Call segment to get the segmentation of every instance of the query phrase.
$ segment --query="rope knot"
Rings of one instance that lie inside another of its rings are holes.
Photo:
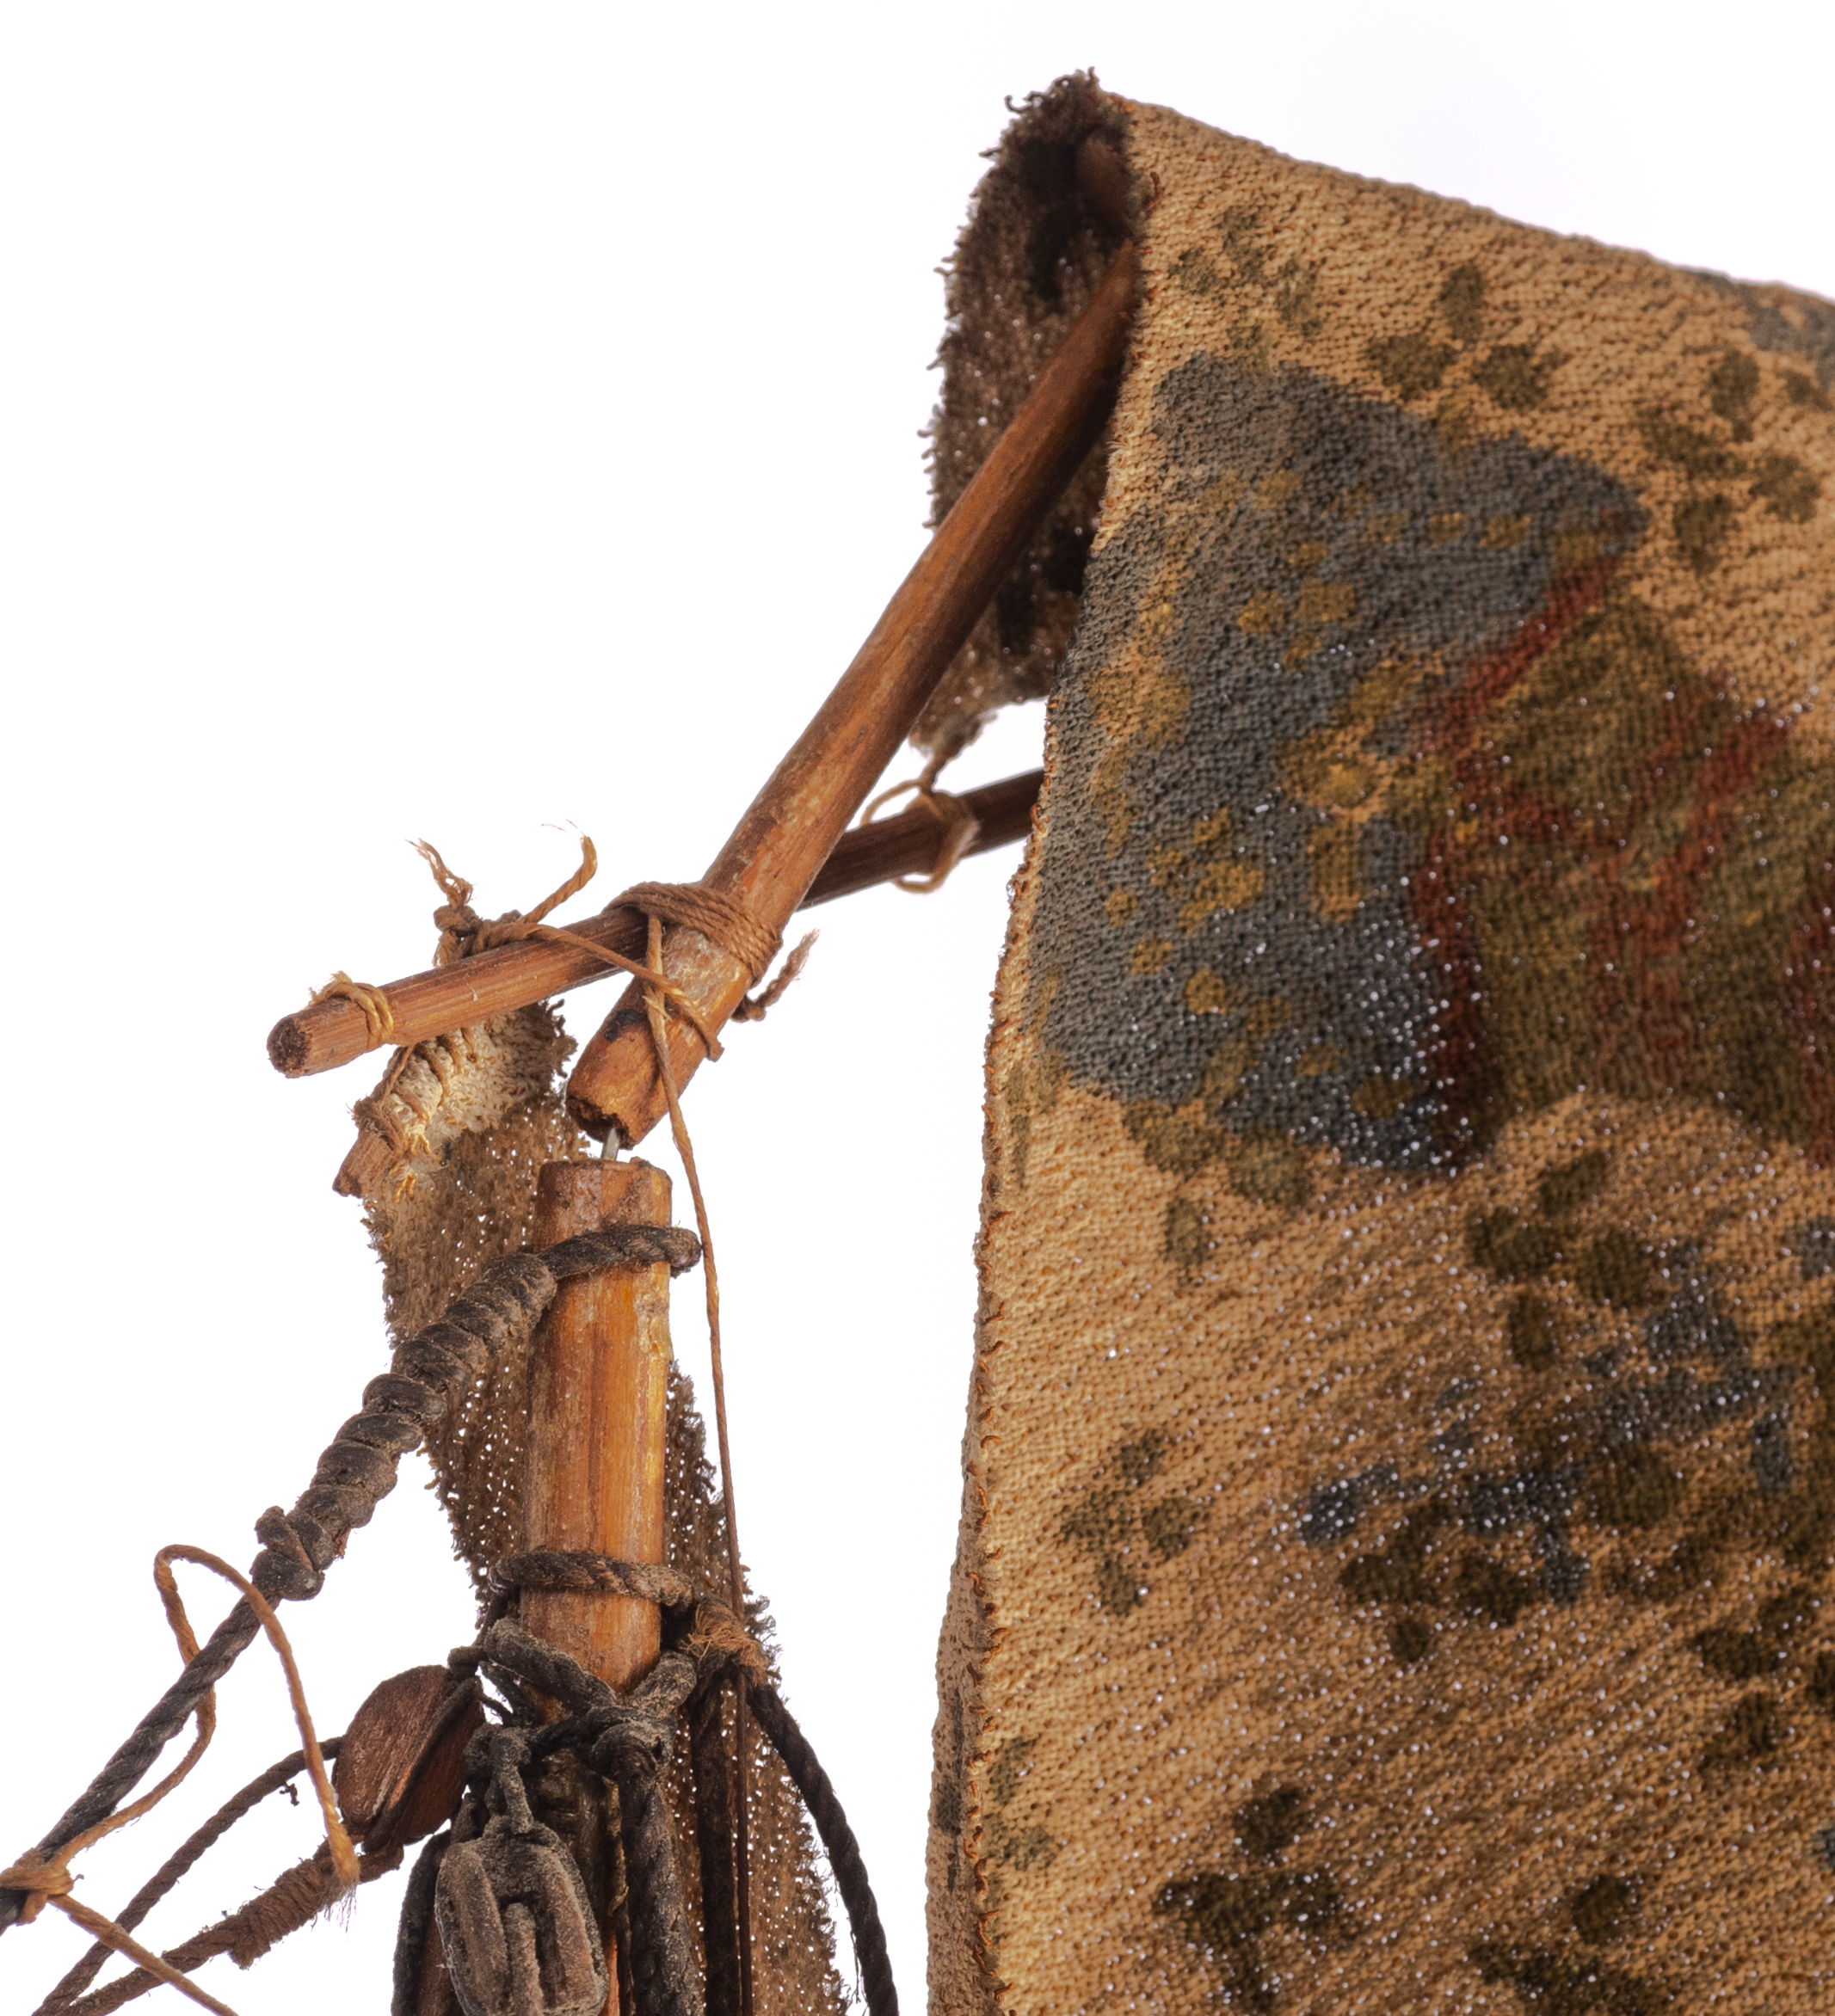
[[[34,1849],[5,1870],[0,1870],[0,1888],[26,1891],[27,1900],[20,1913],[20,1922],[28,1923],[35,1920],[49,1900],[70,1895],[77,1880],[66,1865],[67,1850],[47,1858]]]
[[[894,877],[894,886],[908,893],[933,893],[941,887],[975,841],[980,831],[979,820],[964,798],[936,788],[934,780],[939,765],[933,762],[916,778],[897,784],[875,796],[865,808],[859,823],[863,827],[871,824],[879,808],[909,792],[933,814],[941,827],[938,848],[929,871],[923,876],[906,875]]]

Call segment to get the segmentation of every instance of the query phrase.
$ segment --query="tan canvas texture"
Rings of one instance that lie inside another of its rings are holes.
[[[365,1196],[365,1221],[381,1265],[388,1329],[397,1342],[437,1318],[486,1262],[531,1243],[537,1179],[543,1163],[580,1157],[588,1147],[566,1114],[558,1076],[575,1048],[554,1008],[540,1004],[397,1054],[359,1116],[398,1152]],[[760,2016],[836,2016],[847,2003],[815,1840],[796,1791],[755,1723],[749,1726],[748,1797],[756,2008]],[[522,1486],[527,1412],[527,1344],[505,1351],[427,1444],[436,1490],[451,1521],[455,1548],[488,1602],[491,1563],[522,1546]],[[717,1483],[705,1459],[704,1430],[688,1378],[670,1367],[665,1489],[668,1564],[718,1598],[727,1591],[725,1520]],[[690,1936],[699,1949],[701,1894],[687,1756],[679,1750],[668,1777]],[[760,1603],[752,1622],[776,1671],[772,1622]],[[697,1320],[697,1297],[677,1300],[675,1322]]]
[[[1189,2009],[1804,2016],[1835,2007],[1835,1084],[1828,1049],[1835,840],[1835,306],[1779,287],[1741,286],[1281,157],[1076,80],[1028,107],[1001,150],[958,255],[939,449],[1023,396],[1032,357],[1010,340],[1085,293],[1109,248],[1075,194],[1075,143],[1102,125],[1125,151],[1142,229],[1145,279],[1089,556],[1050,705],[1047,784],[1001,972],[989,1055],[988,1158],[961,1545],[943,1640],[930,1857],[931,2000],[939,2013]],[[1039,628],[988,637],[938,722],[1027,688],[1069,625],[1045,595]],[[1060,304],[1040,303],[1038,220],[1054,217]]]

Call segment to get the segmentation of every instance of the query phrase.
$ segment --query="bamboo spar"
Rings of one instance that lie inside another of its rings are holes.
[[[705,876],[702,884],[737,900],[774,931],[782,930],[1006,575],[1102,429],[1121,360],[1136,289],[1136,255],[1128,245],[899,590],[838,685],[763,788]],[[569,1087],[569,1111],[596,1139],[613,1130],[627,1146],[640,1140],[667,1109],[640,988],[631,986],[581,1055]],[[693,929],[678,925],[663,940],[662,970],[716,1031],[754,984],[741,962]],[[669,1022],[669,1060],[678,1086],[691,1076],[706,1053],[692,1025],[677,1017]]]
[[[829,699],[760,794],[704,881],[739,900],[777,931],[797,907],[929,865],[935,821],[922,807],[852,833],[843,830],[1010,569],[1099,433],[1111,402],[1136,292],[1137,255],[1126,243],[1096,294],[924,552]],[[608,968],[584,949],[530,938],[379,988],[394,1021],[385,1040],[409,1046],[605,977]],[[628,990],[607,1024],[618,1038],[594,1037],[576,1073],[570,1098],[588,1130],[603,1137],[612,1106],[621,1106],[619,1134],[633,1140],[660,1116],[662,1103],[639,1004]],[[269,1060],[285,1076],[307,1076],[348,1063],[377,1045],[364,1011],[350,999],[333,997],[280,1018],[268,1036]],[[682,927],[667,937],[664,965],[712,1028],[724,1023],[750,980],[733,960]],[[1130,233],[1126,170],[1112,144],[1093,134],[1078,150],[1078,181],[1087,203],[1124,241]],[[982,828],[971,853],[1023,835],[1038,779],[1034,774],[964,795]],[[637,912],[618,907],[567,927],[571,934],[630,958],[642,955],[645,923]],[[670,1055],[680,1083],[704,1055],[698,1038],[675,1021]]]
[[[394,1022],[392,1042],[409,1046],[606,978],[613,970],[576,946],[531,939],[513,943],[456,963],[405,977],[377,990],[388,1003]],[[924,873],[933,864],[942,829],[933,811],[922,804],[843,833],[799,907],[808,908],[902,875]],[[289,1078],[312,1075],[350,1062],[373,1048],[363,1011],[349,999],[331,998],[281,1018],[268,1038],[270,1061]],[[1025,838],[1043,778],[1035,770],[961,795],[978,828],[964,855],[983,852]],[[570,933],[635,959],[644,952],[645,922],[638,912],[616,907],[568,925]]]

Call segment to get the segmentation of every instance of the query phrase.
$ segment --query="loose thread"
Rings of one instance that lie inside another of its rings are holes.
[[[115,1922],[122,1930],[132,1932],[194,1867],[200,1859],[264,1798],[285,1786],[307,1767],[304,1750],[296,1750],[247,1784],[180,1846],[120,1912]],[[113,1949],[100,1940],[58,1981],[33,2016],[58,2016],[83,1996]],[[332,1738],[322,1742],[322,1752],[328,1759],[336,1755],[342,1739]]]
[[[700,1037],[710,1057],[717,1060],[723,1051],[717,1037],[691,999],[654,965],[646,966],[568,930],[543,922],[551,912],[591,882],[597,871],[597,851],[589,836],[582,836],[581,868],[526,913],[512,911],[495,919],[481,919],[470,906],[474,885],[448,868],[436,847],[424,840],[411,844],[426,863],[447,900],[434,915],[442,932],[434,958],[440,968],[490,950],[533,938],[571,948],[662,991]],[[385,990],[354,980],[340,969],[324,986],[311,992],[309,1005],[336,998],[350,1000],[364,1015],[368,1034],[366,1049],[378,1048],[395,1035],[394,1012]],[[726,924],[732,907],[713,893],[658,883],[654,888],[718,904],[717,919]],[[390,1088],[412,1049],[403,1048],[377,1097]],[[639,885],[619,901],[640,895],[653,885]]]
[[[155,1558],[155,1577],[169,1614],[184,1615],[169,1564],[176,1558],[206,1568],[235,1586],[251,1607],[282,1663],[307,1768],[325,1822],[331,1864],[337,1895],[356,1887],[359,1873],[355,1850],[340,1816],[323,1754],[316,1733],[294,1654],[280,1620],[264,1595],[243,1572],[209,1551],[177,1543],[162,1549]]]
[[[725,1509],[730,1598],[735,1618],[743,1620],[746,1613],[724,1394],[717,1277],[708,1217],[693,1149],[668,1053],[667,1024],[662,989],[646,984],[644,999],[659,1073],[667,1099],[674,1140],[687,1177],[701,1244],[717,1433]],[[740,1956],[742,2016],[753,2016],[753,1981],[748,1852],[748,1714],[745,1671],[742,1665],[734,1669],[736,1778],[735,1850]],[[647,962],[653,970],[661,970],[662,920],[651,913],[648,925]]]
[[[48,1902],[99,1940],[132,1959],[143,1970],[220,2016],[236,2013],[161,1957],[138,1943],[122,1926],[73,1897],[71,1863],[80,1852],[151,1810],[188,1774],[211,1742],[216,1725],[214,1691],[201,1698],[195,1709],[197,1734],[187,1755],[164,1779],[131,1804],[78,1835],[48,1858],[32,1852],[0,1872],[0,1888],[24,1890],[28,1895],[20,1921],[31,1923]],[[206,1567],[236,1586],[254,1611],[282,1662],[307,1764],[326,1821],[332,1866],[339,1894],[354,1885],[358,1874],[355,1853],[339,1815],[290,1644],[272,1607],[248,1578],[213,1553],[182,1544],[161,1548],[154,1560],[154,1577],[167,1618],[187,1666],[198,1656],[199,1646],[169,1564],[175,1558]]]

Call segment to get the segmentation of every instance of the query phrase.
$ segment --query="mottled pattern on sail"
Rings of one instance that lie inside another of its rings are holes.
[[[1066,106],[1119,133],[1146,218],[1145,280],[1076,629],[1050,701],[1047,784],[1002,971],[989,1055],[988,1164],[961,1546],[942,1647],[930,1865],[933,2001],[939,2009],[1753,2011],[1804,2016],[1829,2004],[1835,1831],[1835,1089],[1829,1048],[1835,870],[1835,306],[1780,287],[1746,287],[1284,158],[1079,83],[1026,109],[994,166],[1007,237],[1028,129],[1068,150]]]

